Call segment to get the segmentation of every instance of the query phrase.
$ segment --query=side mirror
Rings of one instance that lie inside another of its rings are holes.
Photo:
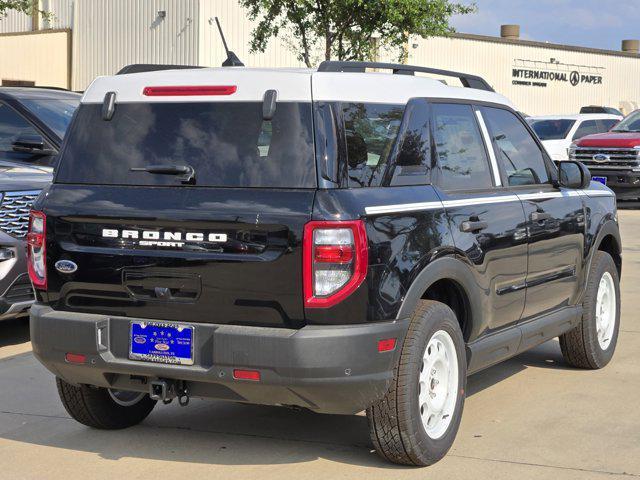
[[[571,161],[562,161],[558,163],[558,181],[559,185],[567,188],[578,189],[585,189],[590,185],[591,175],[588,169],[581,162]]]
[[[54,155],[57,153],[55,150],[48,148],[43,137],[37,134],[22,134],[16,139],[12,145],[13,152],[25,153],[39,156]]]

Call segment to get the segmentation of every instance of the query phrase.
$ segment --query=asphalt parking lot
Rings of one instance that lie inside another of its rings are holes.
[[[128,430],[112,432],[93,431],[71,420],[58,400],[53,377],[32,357],[25,320],[0,323],[0,479],[137,478],[300,478],[396,478],[479,479],[543,479],[640,478],[640,325],[636,317],[640,304],[640,211],[626,210],[619,212],[624,245],[622,325],[617,352],[613,362],[603,371],[593,372],[570,369],[564,363],[556,340],[470,378],[463,422],[452,451],[442,462],[428,469],[403,468],[383,463],[370,449],[365,416],[331,416],[276,408],[194,400],[189,407],[159,406],[143,424]]]

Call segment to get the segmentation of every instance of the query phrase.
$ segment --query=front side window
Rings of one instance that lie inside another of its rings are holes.
[[[352,103],[345,103],[342,107],[347,153],[349,187],[372,187],[380,185],[403,117],[404,105]]]
[[[586,120],[581,123],[573,137],[573,140],[576,140],[585,136],[597,133],[599,133],[598,126],[596,120]]]
[[[437,184],[446,190],[480,189],[492,187],[491,173],[486,152],[473,110],[470,105],[454,104],[440,104],[436,103],[432,105],[433,117],[433,132],[438,161],[438,177]]]
[[[534,120],[530,121],[530,125],[537,135],[542,140],[558,140],[565,139],[569,133],[569,132],[575,123],[575,120],[563,119],[546,119],[544,120]]]
[[[278,102],[273,120],[263,121],[262,102],[194,102],[190,103],[118,103],[111,121],[102,120],[102,104],[84,104],[80,106],[70,131],[68,143],[63,153],[56,181],[63,183],[122,185],[182,185],[180,177],[130,170],[158,165],[171,166],[192,166],[195,172],[195,186],[234,187],[311,188],[316,186],[311,103]]]
[[[0,151],[5,152],[12,152],[14,143],[21,135],[38,135],[38,133],[32,125],[12,108],[6,104],[0,103]]]
[[[607,132],[619,122],[618,120],[614,119],[603,119],[598,121],[599,127],[599,131],[602,132]]]
[[[508,110],[488,107],[482,107],[482,114],[486,122],[491,137],[497,150],[497,158],[502,170],[506,173],[508,185],[513,186],[548,183],[549,179],[542,151],[532,136],[517,116]]]

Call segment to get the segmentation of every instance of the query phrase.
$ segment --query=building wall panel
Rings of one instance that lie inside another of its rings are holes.
[[[0,34],[3,33],[26,32],[32,30],[32,21],[31,16],[12,10],[8,10],[5,17],[0,17]]]
[[[412,39],[409,52],[409,63],[476,74],[485,78],[497,91],[512,100],[521,111],[531,115],[577,113],[582,105],[605,105],[629,111],[637,107],[640,102],[640,82],[634,80],[640,77],[640,56],[627,56],[557,49],[514,43],[503,43],[452,37],[446,38]],[[565,81],[513,77],[513,69],[558,73]],[[578,72],[580,77],[601,77],[602,84],[590,84],[581,80],[576,86],[570,82],[571,72]],[[531,82],[531,85],[514,84],[514,81]]]
[[[125,65],[137,63],[182,64],[198,64],[198,34],[199,0],[76,0],[74,8],[73,71],[73,89],[84,90],[97,75],[113,75]],[[167,12],[163,19],[158,12]]]
[[[65,88],[69,88],[70,73],[69,48],[71,32],[68,30],[27,33],[21,34],[6,34],[0,35],[0,80],[31,81],[40,86],[53,86]]]
[[[248,19],[247,11],[240,6],[237,0],[200,0],[200,64],[204,66],[220,66],[226,57],[224,47],[218,32],[214,17],[219,17],[230,50],[235,52],[245,65],[252,67],[305,67],[304,63],[298,60],[287,35],[283,33],[280,37],[271,40],[266,51],[262,53],[250,53],[250,46],[251,33],[256,24]]]
[[[74,0],[40,0],[40,8],[44,11],[50,12],[53,14],[53,18],[49,20],[40,19],[40,29],[50,29],[73,28],[73,22]]]

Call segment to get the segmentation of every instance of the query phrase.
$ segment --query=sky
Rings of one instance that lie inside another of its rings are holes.
[[[453,17],[451,23],[457,32],[495,36],[499,36],[501,24],[519,24],[521,28],[521,38],[531,40],[614,50],[620,50],[622,39],[640,39],[640,0],[474,0],[456,0],[460,3],[466,4],[475,3],[477,7],[477,13]]]

